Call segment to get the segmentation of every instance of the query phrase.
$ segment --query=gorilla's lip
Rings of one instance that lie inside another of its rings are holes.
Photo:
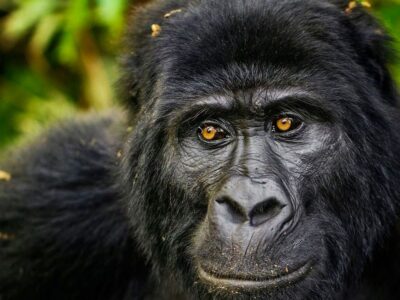
[[[203,281],[212,285],[218,288],[232,289],[237,290],[271,289],[279,288],[287,286],[295,283],[305,278],[312,268],[311,262],[307,262],[293,271],[289,273],[279,274],[273,277],[269,276],[260,277],[256,278],[248,278],[235,275],[237,274],[227,275],[220,275],[216,273],[207,271],[199,265],[199,276]]]

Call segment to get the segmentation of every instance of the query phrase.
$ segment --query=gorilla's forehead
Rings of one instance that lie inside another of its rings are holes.
[[[229,81],[239,85],[251,86],[262,80],[271,81],[266,76],[267,72],[287,70],[292,74],[320,68],[331,68],[331,72],[342,66],[351,64],[351,51],[349,46],[344,43],[345,28],[339,23],[345,19],[345,14],[327,1],[265,0],[209,0],[198,2],[183,9],[181,13],[174,16],[164,24],[158,44],[157,50],[164,68],[163,73],[168,75],[166,80],[170,83],[192,80],[205,84],[214,85],[218,82],[224,81],[222,85],[229,85]]]

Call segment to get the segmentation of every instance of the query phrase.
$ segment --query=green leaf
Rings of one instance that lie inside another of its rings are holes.
[[[57,31],[59,30],[62,24],[64,19],[64,15],[60,14],[51,14],[41,19],[36,27],[35,31],[31,39],[30,44],[30,48],[35,52],[40,54],[44,53],[47,47]]]
[[[56,7],[57,1],[49,0],[51,1],[35,0],[28,0],[22,1],[20,7],[8,17],[5,22],[3,35],[8,39],[13,40],[17,40],[27,33],[31,28],[35,26],[38,21],[43,17],[47,15]]]
[[[71,31],[64,31],[62,35],[61,39],[56,50],[56,54],[57,60],[63,64],[68,65],[72,67],[78,60],[78,51],[77,46],[74,35]]]
[[[118,30],[122,27],[124,20],[124,13],[128,5],[128,0],[116,0],[112,1],[106,0],[96,0],[97,6],[96,15],[99,23],[111,28],[113,31]]]

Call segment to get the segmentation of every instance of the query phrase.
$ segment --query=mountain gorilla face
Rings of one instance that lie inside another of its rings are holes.
[[[228,96],[210,97],[193,104],[185,111],[179,124],[181,128],[178,134],[176,177],[182,178],[182,184],[188,181],[199,185],[204,192],[203,202],[208,204],[203,211],[204,217],[195,231],[191,253],[200,280],[219,292],[252,293],[288,288],[322,271],[328,255],[323,227],[333,227],[328,222],[337,223],[336,217],[331,216],[324,202],[318,203],[316,196],[307,195],[308,177],[323,170],[330,172],[330,163],[328,158],[340,152],[343,146],[340,130],[334,122],[328,109],[324,109],[319,96],[301,89],[288,88],[265,91],[247,91]],[[344,230],[339,228],[331,231],[340,233]]]
[[[352,145],[340,123],[346,120],[338,120],[333,106],[325,100],[327,89],[309,90],[300,85],[293,87],[249,90],[223,95],[214,95],[184,104],[174,111],[174,117],[169,120],[170,152],[164,162],[173,173],[169,174],[184,191],[182,199],[177,205],[198,205],[171,222],[185,224],[188,216],[197,217],[186,251],[197,282],[196,287],[203,287],[212,294],[225,295],[263,296],[270,295],[274,299],[296,297],[315,289],[327,291],[346,275],[343,271],[350,266],[349,255],[365,242],[348,231],[349,218],[357,218],[369,213],[369,204],[360,209],[359,198],[362,194],[363,206],[369,201],[362,182],[370,171],[357,164]],[[344,117],[356,123],[361,121],[351,114]],[[344,210],[357,211],[357,216],[347,215]],[[367,238],[374,238],[365,232]],[[177,258],[183,254],[176,253]]]
[[[394,222],[397,210],[396,173],[398,146],[392,106],[395,95],[382,58],[383,48],[375,48],[384,38],[367,14],[358,7],[349,13],[346,1],[209,1],[188,5],[186,0],[155,6],[148,14],[138,15],[138,26],[149,29],[154,22],[160,24],[161,33],[145,36],[141,30],[134,39],[135,54],[126,58],[128,72],[134,65],[140,78],[129,72],[125,79],[140,111],[135,117],[137,126],[129,149],[130,157],[125,163],[132,189],[128,198],[129,216],[135,235],[160,278],[168,278],[188,299],[192,297],[205,298],[315,299],[344,297],[352,285],[360,279],[367,261],[382,236]],[[171,9],[174,14],[160,20]]]

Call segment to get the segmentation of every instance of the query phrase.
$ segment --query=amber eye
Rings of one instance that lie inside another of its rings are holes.
[[[198,132],[201,139],[205,141],[210,142],[219,140],[223,139],[227,137],[227,134],[225,130],[220,127],[216,125],[210,124],[203,124],[203,125],[199,127]]]
[[[273,128],[275,132],[281,133],[285,133],[295,129],[301,125],[301,121],[292,117],[287,116],[283,116],[276,119],[273,125]]]

